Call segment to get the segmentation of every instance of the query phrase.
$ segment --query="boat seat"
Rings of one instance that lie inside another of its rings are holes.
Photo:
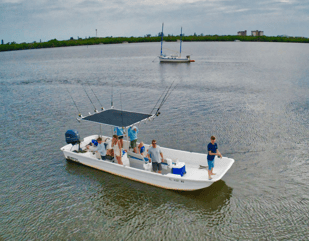
[[[130,161],[130,166],[134,168],[143,169],[144,169],[143,165],[145,162],[144,157],[140,154],[135,153],[131,151],[127,151],[127,155]]]

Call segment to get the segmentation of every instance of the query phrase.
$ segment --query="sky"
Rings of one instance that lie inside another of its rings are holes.
[[[264,31],[264,35],[269,36],[284,35],[309,37],[309,0],[304,0],[0,0],[0,40],[7,42],[26,43],[43,41],[44,42],[52,39],[67,40],[71,37],[75,38],[117,36],[144,36],[148,34],[155,36],[160,32],[164,21],[164,34],[179,35],[181,26],[185,35],[201,34],[208,35],[237,35],[237,32],[246,30],[249,36],[253,30]]]

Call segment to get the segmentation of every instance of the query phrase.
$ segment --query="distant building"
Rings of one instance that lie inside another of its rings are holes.
[[[1,42],[2,46],[4,44],[4,40],[2,38]]]
[[[251,31],[251,36],[263,36],[264,35],[263,31],[255,30],[256,31]]]
[[[237,34],[239,36],[246,36],[247,34],[247,30],[243,31],[238,31]]]
[[[151,37],[151,34],[147,34],[146,36],[147,38]]]

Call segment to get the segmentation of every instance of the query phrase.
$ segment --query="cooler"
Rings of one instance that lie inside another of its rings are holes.
[[[186,172],[185,168],[185,164],[184,162],[181,162],[177,163],[178,164],[172,166],[172,173],[175,174],[183,176]]]

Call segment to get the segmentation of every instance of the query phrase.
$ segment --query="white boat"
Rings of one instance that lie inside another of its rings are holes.
[[[195,62],[195,60],[191,60],[190,55],[188,55],[185,57],[181,57],[182,41],[182,28],[181,26],[180,43],[180,52],[179,56],[177,55],[172,55],[168,56],[164,54],[163,54],[162,50],[163,44],[163,29],[164,23],[162,23],[161,41],[161,53],[159,57],[160,62],[167,63],[186,63]]]
[[[220,180],[231,167],[235,163],[233,159],[225,157],[215,159],[214,175],[212,180],[208,180],[208,172],[204,165],[207,164],[207,154],[184,151],[161,147],[165,160],[161,167],[163,167],[162,174],[156,173],[151,170],[151,163],[147,164],[147,160],[140,154],[133,153],[129,148],[129,140],[123,140],[124,146],[122,159],[123,165],[119,164],[113,160],[103,160],[94,153],[90,151],[86,151],[86,147],[92,140],[97,139],[100,135],[106,143],[108,149],[110,146],[111,137],[99,134],[88,136],[81,141],[77,131],[72,131],[78,134],[75,136],[66,135],[68,145],[61,148],[66,159],[100,170],[129,179],[144,183],[162,188],[175,190],[190,191],[196,190],[208,187],[213,183]],[[77,118],[81,121],[89,121],[112,126],[123,126],[126,130],[131,126],[150,121],[156,117],[157,113],[153,115],[119,110],[112,108],[111,109],[100,111],[85,117]],[[149,148],[149,145],[144,145],[146,150]],[[68,141],[72,137],[72,141]]]

